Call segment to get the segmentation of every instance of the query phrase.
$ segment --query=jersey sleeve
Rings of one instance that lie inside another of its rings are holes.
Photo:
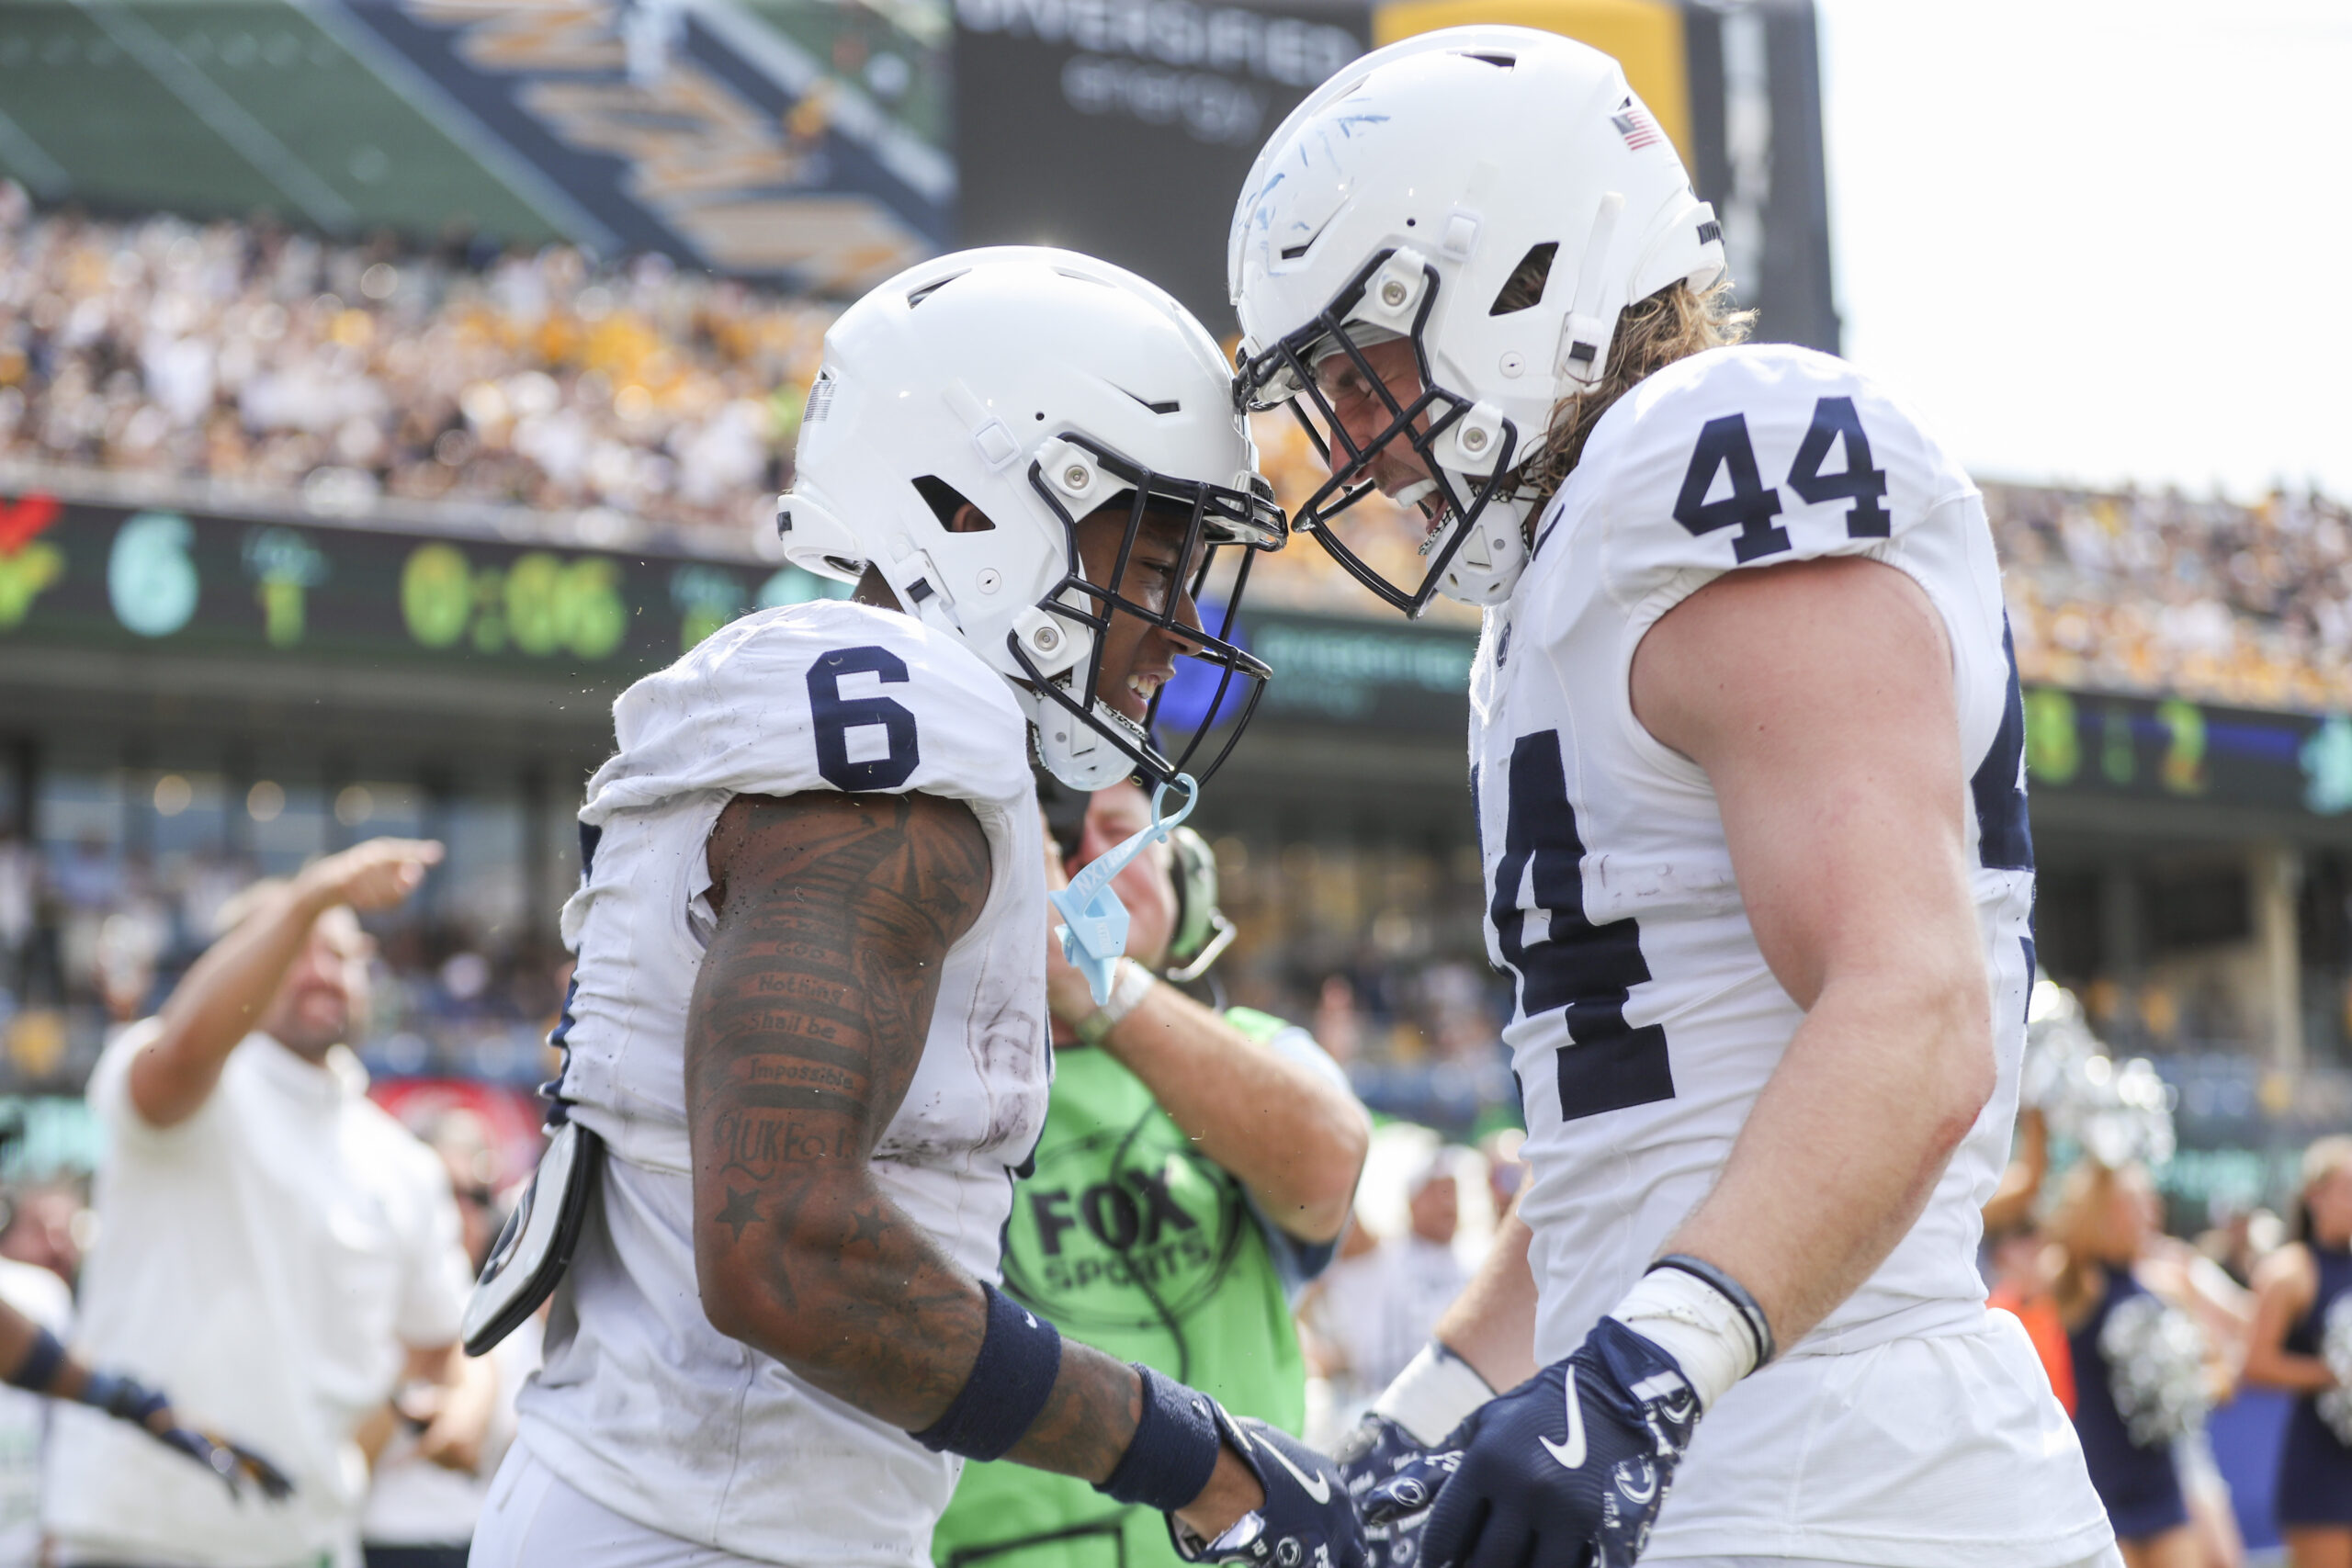
[[[847,603],[821,602],[748,615],[716,633],[674,666],[633,685],[615,705],[618,751],[591,783],[582,819],[594,827],[616,811],[645,807],[696,793],[788,795],[811,791],[932,794],[1003,808],[1030,790],[1026,723],[1002,680],[960,645],[901,615]]]
[[[1591,504],[1602,531],[1600,563],[1611,596],[1626,610],[1657,613],[1724,571],[1832,556],[1867,554],[1883,557],[1951,500],[1974,493],[1972,483],[1905,411],[1842,360],[1786,344],[1715,350],[1662,370],[1631,392],[1613,430],[1600,429],[1585,459],[1594,469]]]

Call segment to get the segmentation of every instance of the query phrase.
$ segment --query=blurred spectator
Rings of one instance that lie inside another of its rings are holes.
[[[48,215],[0,231],[0,454],[56,463],[162,472],[300,491],[323,507],[360,505],[377,496],[610,512],[666,523],[747,529],[780,482],[831,308],[780,298],[650,257],[599,269],[565,247],[504,257],[485,268],[379,246],[334,245],[263,227],[194,224],[166,217],[118,224]]]
[[[2316,1141],[2304,1154],[2298,1236],[2265,1260],[2256,1272],[2256,1309],[2245,1369],[2246,1382],[2296,1396],[2278,1461],[2276,1506],[2291,1568],[2338,1568],[2352,1558],[2352,1410],[2348,1410],[2346,1371],[2352,1362],[2352,1137],[2332,1136]]]
[[[458,1384],[445,1391],[429,1385],[387,1409],[361,1529],[367,1568],[463,1568],[491,1482],[515,1432],[515,1393],[541,1360],[542,1320],[536,1315],[505,1337],[488,1357],[467,1360]],[[495,1180],[497,1159],[486,1124],[472,1111],[458,1109],[442,1111],[420,1134],[445,1163],[458,1203],[465,1250],[476,1272],[486,1259],[500,1225]]]
[[[2216,1263],[2237,1285],[2251,1288],[2260,1263],[2288,1241],[2285,1222],[2269,1208],[2234,1206],[2224,1214],[2220,1224],[2198,1235],[2195,1245],[2199,1252]]]
[[[1424,1347],[1439,1317],[1470,1278],[1453,1246],[1461,1217],[1457,1164],[1461,1151],[1450,1145],[1434,1149],[1406,1183],[1409,1220],[1406,1232],[1359,1254],[1348,1248],[1301,1304],[1332,1361],[1325,1370],[1332,1386],[1332,1425],[1343,1431]]]
[[[2143,1194],[2149,1214],[2134,1276],[2151,1292],[2195,1322],[2204,1337],[2215,1397],[2226,1398],[2235,1388],[2254,1316],[2251,1293],[2187,1242],[2164,1233],[2163,1200],[2150,1185]],[[2230,1485],[2222,1472],[2207,1425],[2199,1420],[2174,1441],[2175,1461],[2199,1548],[2200,1568],[2242,1568],[2246,1550],[2237,1523]]]
[[[391,907],[416,890],[439,845],[379,839],[314,863],[288,883],[258,885],[223,914],[231,927],[175,989],[160,1015],[124,1032],[93,1072],[88,1099],[110,1142],[97,1181],[98,1241],[85,1272],[80,1343],[96,1358],[170,1387],[193,1423],[233,1431],[275,1459],[297,1488],[282,1506],[237,1506],[217,1483],[122,1428],[77,1408],[55,1413],[44,1518],[67,1560],[127,1564],[206,1562],[234,1568],[348,1560],[355,1551],[365,1467],[353,1433],[407,1375],[446,1384],[457,1380],[456,1339],[468,1277],[447,1174],[435,1156],[365,1097],[365,1072],[344,1045],[367,1006],[368,945],[352,910]]]
[[[79,1280],[83,1254],[82,1238],[89,1224],[87,1204],[81,1190],[69,1183],[52,1183],[30,1187],[12,1195],[5,1228],[0,1228],[0,1257],[46,1269],[70,1288]]]
[[[2186,1407],[2176,1386],[2183,1375],[2193,1381],[2204,1374],[2195,1362],[2180,1367],[2165,1355],[2165,1309],[2137,1280],[2134,1269],[2149,1239],[2154,1191],[2145,1172],[2134,1165],[2113,1170],[2086,1157],[2067,1172],[2049,1226],[2052,1246],[2050,1293],[2066,1332],[2066,1355],[2075,1397],[2070,1408],[2093,1483],[2108,1511],[2127,1562],[2143,1568],[2199,1568],[2200,1554],[2174,1450]]]
[[[1315,1035],[1337,1062],[1347,1065],[1357,1059],[1361,1052],[1361,1030],[1352,987],[1344,976],[1333,975],[1323,981],[1312,1020]]]
[[[1250,1009],[1212,1010],[1160,975],[1201,980],[1218,928],[1216,859],[1204,841],[1179,829],[1179,841],[1154,843],[1112,881],[1131,916],[1127,950],[1105,1008],[1051,945],[1048,993],[1057,1060],[1048,1119],[1016,1196],[1002,1263],[1007,1292],[1059,1327],[1123,1359],[1139,1361],[1208,1393],[1235,1411],[1298,1433],[1306,1417],[1306,1368],[1292,1314],[1292,1298],[1329,1262],[1366,1157],[1369,1124],[1340,1070],[1305,1029]],[[932,1553],[941,1562],[1112,1562],[1179,1568],[1163,1517],[1145,1507],[1111,1508],[1087,1483],[1006,1463],[970,1464],[936,1530]],[[1123,784],[1091,798],[1072,855],[1047,869],[1056,885],[1151,823],[1150,805],[1139,787]]]

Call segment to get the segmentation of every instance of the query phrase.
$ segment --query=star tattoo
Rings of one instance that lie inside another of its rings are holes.
[[[853,1231],[843,1243],[843,1247],[854,1246],[861,1242],[870,1242],[877,1246],[881,1244],[887,1233],[887,1227],[880,1215],[861,1210],[851,1213]]]
[[[759,1219],[754,1193],[729,1186],[726,1201],[716,1217],[717,1223],[732,1226],[736,1241],[741,1241],[744,1227]]]

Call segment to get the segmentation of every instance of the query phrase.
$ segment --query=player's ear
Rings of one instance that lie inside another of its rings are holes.
[[[967,501],[957,507],[946,523],[947,531],[951,533],[972,533],[994,530],[996,525],[975,505]]]

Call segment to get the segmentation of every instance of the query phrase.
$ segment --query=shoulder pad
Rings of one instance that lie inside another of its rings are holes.
[[[844,602],[824,601],[748,615],[714,634],[673,665],[632,685],[615,705],[617,753],[591,781],[583,822],[703,791],[779,795],[828,789],[862,793],[922,793],[1005,806],[1032,791],[1026,723],[1004,680],[956,641],[903,615]]]
[[[1578,468],[1576,496],[1562,495],[1584,519],[1577,526],[1601,529],[1601,565],[1612,597],[1630,605],[1686,573],[1713,574],[1737,568],[1871,551],[1919,524],[1941,503],[1974,489],[1967,477],[1902,408],[1842,360],[1790,344],[1718,349],[1670,366],[1641,383],[1600,422]]]

